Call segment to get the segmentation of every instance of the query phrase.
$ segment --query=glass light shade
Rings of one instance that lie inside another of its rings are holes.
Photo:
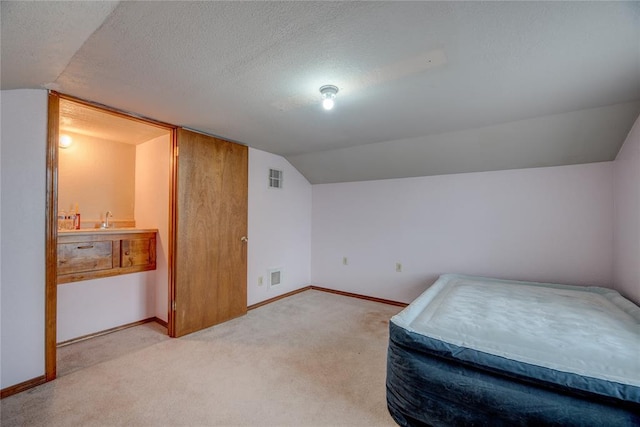
[[[325,110],[330,110],[334,108],[336,95],[338,91],[338,87],[331,85],[325,85],[320,88],[320,92],[322,96],[322,105]]]
[[[322,104],[323,108],[326,110],[330,110],[334,107],[335,103],[334,99],[331,97],[329,98],[327,98],[323,99]]]
[[[72,143],[72,138],[68,135],[61,135],[59,139],[59,146],[62,148],[68,148]]]

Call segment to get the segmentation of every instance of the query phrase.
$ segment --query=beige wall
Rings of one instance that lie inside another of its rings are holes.
[[[68,133],[73,139],[73,143],[69,148],[59,150],[58,201],[58,209],[67,211],[77,203],[81,214],[83,228],[92,228],[102,220],[106,211],[111,211],[113,215],[113,220],[134,220],[135,198],[135,173],[136,147],[133,145]]]
[[[136,206],[135,213],[137,226],[143,228],[158,228],[156,253],[157,268],[147,276],[155,290],[155,316],[165,321],[168,321],[169,280],[168,265],[169,243],[169,206],[171,166],[171,135],[169,131],[167,134],[136,146]]]

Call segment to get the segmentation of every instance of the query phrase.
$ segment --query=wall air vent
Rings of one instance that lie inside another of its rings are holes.
[[[270,269],[269,272],[269,288],[280,285],[282,281],[282,271],[279,267],[275,269]]]
[[[276,188],[281,189],[283,184],[283,171],[274,169],[269,169],[269,188]]]

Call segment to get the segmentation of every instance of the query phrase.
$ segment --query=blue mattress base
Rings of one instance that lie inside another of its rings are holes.
[[[391,323],[387,365],[387,401],[390,414],[400,426],[575,426],[640,426],[640,405],[578,390],[567,389],[550,384],[499,372],[456,359],[453,355],[417,344],[425,338]]]

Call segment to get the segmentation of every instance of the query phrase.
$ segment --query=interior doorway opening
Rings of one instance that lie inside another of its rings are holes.
[[[46,355],[46,380],[57,377],[58,345],[67,345],[154,320],[166,328],[169,314],[172,244],[172,186],[175,127],[130,115],[52,92],[49,97],[49,127],[47,173],[47,240]],[[60,233],[66,233],[70,222],[83,233],[93,233],[108,223],[109,228],[157,230],[155,249],[156,270],[58,284],[57,240]]]

